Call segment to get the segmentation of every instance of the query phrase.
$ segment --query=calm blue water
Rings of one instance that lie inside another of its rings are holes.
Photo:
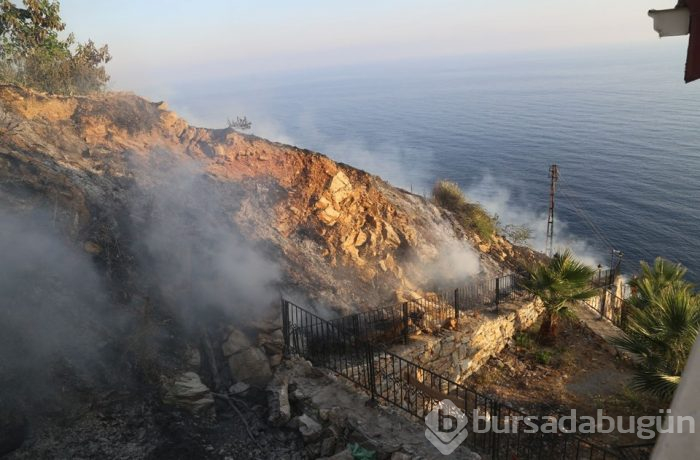
[[[327,69],[264,77],[256,76],[192,83],[179,87],[170,105],[193,121],[212,126],[224,126],[226,118],[245,113],[253,122],[253,133],[312,149],[383,176],[393,183],[422,194],[439,178],[453,179],[505,222],[528,223],[538,232],[533,244],[541,249],[546,219],[549,164],[558,163],[562,176],[557,213],[557,245],[572,244],[605,265],[609,260],[610,246],[625,252],[623,269],[631,273],[640,260],[660,255],[687,265],[695,282],[700,280],[700,179],[700,83],[682,84],[685,47],[679,42],[657,41],[651,46],[504,56],[479,56],[370,65],[341,69]],[[604,237],[598,237],[583,216],[587,216]]]

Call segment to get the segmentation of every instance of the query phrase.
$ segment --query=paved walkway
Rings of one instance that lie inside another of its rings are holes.
[[[290,373],[290,383],[295,386],[319,413],[339,415],[347,419],[346,424],[361,435],[357,441],[366,448],[390,455],[395,454],[390,458],[418,460],[441,458],[467,460],[477,460],[482,457],[471,451],[464,445],[448,456],[443,456],[427,439],[425,435],[426,427],[422,421],[392,406],[367,407],[369,396],[364,392],[354,387],[351,382],[328,371],[318,368],[312,368],[309,364],[300,360],[287,365],[293,368]]]

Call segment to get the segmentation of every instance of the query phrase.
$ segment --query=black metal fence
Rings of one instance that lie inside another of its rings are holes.
[[[343,319],[339,321],[328,321],[284,299],[282,306],[285,353],[302,356],[317,366],[329,369],[353,382],[370,394],[372,399],[382,400],[422,419],[445,400],[449,400],[467,415],[469,434],[466,441],[468,446],[488,454],[494,459],[614,459],[623,458],[617,453],[573,434],[554,434],[532,429],[528,422],[538,424],[547,419],[538,417],[532,418],[508,405],[451,380],[388,351],[376,347],[371,339],[372,333],[364,333],[359,319]],[[382,318],[391,318],[392,310],[383,310]]]
[[[620,446],[617,448],[621,455],[623,459],[628,460],[647,460],[651,457],[655,443],[653,442],[644,443],[631,445]]]
[[[497,314],[500,305],[524,298],[527,294],[523,284],[524,274],[510,274],[504,276],[474,283],[458,288],[451,292],[434,293],[401,303],[347,316],[329,322],[338,329],[359,337],[363,337],[375,343],[390,343],[406,339],[414,331],[436,332],[446,327],[459,325],[460,312],[490,309]],[[449,326],[448,321],[455,323]]]
[[[470,283],[449,292],[432,293],[420,298],[347,316],[329,322],[339,329],[377,343],[393,343],[401,340],[406,341],[409,335],[417,330],[428,332],[436,332],[448,326],[457,326],[462,312],[489,311],[495,314],[499,313],[503,304],[529,298],[530,294],[526,291],[524,283],[528,276],[526,273],[514,273],[499,277]],[[611,273],[610,269],[596,272],[591,280],[591,287],[607,286]],[[587,302],[590,307],[598,309],[592,302]],[[447,324],[452,320],[456,324]]]
[[[467,285],[459,288],[455,290],[455,301],[461,311],[472,310],[477,310],[487,308],[493,308],[497,311],[498,307],[503,303],[515,301],[527,294],[524,283],[527,278],[527,274],[521,273],[515,274],[515,273]]]

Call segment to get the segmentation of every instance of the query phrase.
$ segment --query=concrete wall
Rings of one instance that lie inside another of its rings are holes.
[[[538,318],[544,309],[539,302],[529,300],[523,304],[503,305],[498,314],[464,315],[460,317],[460,329],[442,336],[421,336],[408,348],[401,353],[402,356],[459,383],[476,371],[492,357],[500,352],[517,332],[529,328]]]
[[[597,310],[603,312],[605,317],[609,320],[615,322],[620,318],[622,307],[622,301],[621,296],[623,292],[623,279],[619,276],[615,282],[612,291],[606,290],[600,295],[590,298],[587,302]]]

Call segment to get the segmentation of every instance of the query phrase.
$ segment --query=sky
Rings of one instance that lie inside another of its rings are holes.
[[[658,40],[646,10],[674,7],[676,0],[368,0],[338,1],[305,0],[205,1],[178,0],[61,0],[62,18],[81,42],[91,38],[98,44],[108,43],[114,60],[109,65],[113,89],[136,89],[146,81],[202,81],[209,75],[227,76],[250,75],[381,61],[470,54],[508,53],[633,43]]]

